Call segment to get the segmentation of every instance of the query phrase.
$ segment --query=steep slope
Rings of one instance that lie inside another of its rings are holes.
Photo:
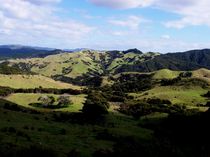
[[[172,53],[164,54],[157,56],[154,58],[150,60],[148,60],[144,62],[137,62],[133,64],[127,65],[123,65],[114,72],[117,73],[129,71],[144,72],[149,72],[158,70],[163,69],[177,70],[186,71],[199,69],[201,68],[205,68],[210,69],[210,49],[205,49],[201,50],[195,50],[179,53]]]

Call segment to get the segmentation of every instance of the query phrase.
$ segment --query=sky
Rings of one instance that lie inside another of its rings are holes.
[[[177,52],[195,49],[210,48],[210,0],[0,0],[0,45],[9,44],[15,44],[46,47],[65,49],[86,48],[101,50],[124,50],[132,48],[137,48],[145,52],[151,51],[164,53],[171,52]]]

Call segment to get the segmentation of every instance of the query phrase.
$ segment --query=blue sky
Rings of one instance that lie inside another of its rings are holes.
[[[145,52],[150,51],[155,51],[164,53],[169,52],[175,52],[193,49],[210,48],[210,12],[208,7],[210,4],[209,0],[130,0],[0,0],[0,44],[16,44],[48,47],[61,48],[87,48],[105,50],[117,49],[122,50],[132,48],[137,48]]]

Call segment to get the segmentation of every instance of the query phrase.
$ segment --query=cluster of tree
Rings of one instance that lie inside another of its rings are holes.
[[[155,112],[167,113],[171,114],[178,113],[188,113],[188,108],[187,110],[186,106],[177,104],[173,105],[171,103],[169,100],[151,99],[150,99],[146,101],[128,101],[120,105],[120,108],[117,110],[120,112],[128,115],[132,115],[135,119],[138,119],[143,116],[148,115]]]
[[[16,89],[14,90],[16,94],[17,93],[44,93],[59,94],[65,94],[78,95],[83,93],[83,91],[82,90],[70,89],[71,88],[67,89],[63,89],[51,88],[44,88],[40,87],[38,88],[24,89],[20,88],[22,89]]]
[[[32,103],[28,105],[39,107],[48,108],[54,109],[57,108],[63,108],[69,106],[67,105],[72,105],[73,103],[70,99],[70,97],[68,96],[63,95],[58,97],[57,100],[52,96],[49,96],[45,95],[47,96],[42,96],[38,98],[38,101],[42,103]]]
[[[209,98],[210,98],[210,91],[207,92],[207,93],[202,96]]]
[[[14,89],[13,89],[9,87],[0,87],[0,96],[6,96],[14,92]]]
[[[17,66],[11,66],[10,67],[9,62],[4,62],[0,64],[0,73],[3,74],[7,75],[16,74],[31,74],[30,71],[24,71]]]
[[[135,92],[147,90],[152,88],[154,84],[152,77],[152,75],[146,74],[121,74],[121,76],[114,81],[116,81],[112,86],[112,90],[115,91],[120,91],[125,93],[128,92]]]
[[[64,82],[73,84],[83,86],[95,87],[99,87],[101,85],[102,81],[102,77],[99,75],[88,74],[84,74],[84,75],[76,77],[77,78],[72,78],[61,75],[56,75],[52,76],[53,79]]]
[[[125,94],[127,93],[121,91],[117,91],[113,90],[112,86],[111,86],[105,85],[107,86],[104,86],[96,89],[98,90],[102,92],[103,92],[104,97],[109,101],[112,102],[124,102],[127,97],[128,99],[128,94]]]
[[[179,86],[199,86],[203,88],[204,88],[208,87],[208,83],[206,81],[196,78],[188,78],[176,77],[178,78],[170,79],[162,79],[161,81],[161,85],[164,86],[170,86],[174,85]]]
[[[103,93],[96,91],[91,91],[93,92],[89,93],[87,97],[83,107],[82,110],[83,113],[89,116],[100,116],[108,113],[109,104],[107,100],[103,94]]]
[[[86,91],[71,89],[64,89],[48,88],[43,88],[41,87],[37,88],[21,89],[23,88],[16,89],[8,87],[0,87],[0,96],[6,96],[13,93],[42,93],[57,94],[65,94],[78,95],[83,93]]]
[[[164,86],[170,86],[174,85],[180,81],[181,81],[181,77],[176,77],[178,78],[170,79],[162,79],[161,81],[161,85]]]
[[[192,77],[192,72],[191,71],[187,71],[185,72],[181,72],[179,75],[179,77],[187,78]]]

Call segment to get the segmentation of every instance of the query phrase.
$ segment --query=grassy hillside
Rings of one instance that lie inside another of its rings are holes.
[[[164,69],[154,72],[154,74],[153,78],[156,79],[172,79],[178,77],[181,72],[179,71],[174,71],[167,69]]]
[[[39,88],[40,86],[44,88],[58,88],[60,89],[65,88],[80,89],[80,87],[73,85],[65,83],[60,82],[58,81],[54,81],[54,80],[47,77],[46,77],[39,75],[4,75],[0,74],[0,86],[7,86],[13,88]]]
[[[28,67],[33,72],[41,74],[50,77],[57,75],[61,75],[67,77],[74,78],[79,77],[85,75],[89,76],[94,75],[99,75],[103,74],[114,73],[120,67],[124,65],[131,65],[137,62],[143,62],[147,60],[152,59],[159,54],[153,53],[148,53],[144,54],[138,52],[138,53],[133,50],[127,52],[113,51],[101,53],[94,51],[84,50],[86,51],[82,51],[73,53],[65,53],[54,55],[48,56],[44,58],[21,59],[14,60],[10,60],[11,65],[16,65],[22,68]],[[20,66],[24,64],[26,66]]]
[[[80,76],[89,72],[93,71],[99,74],[103,72],[102,69],[101,65],[98,63],[98,59],[99,55],[98,53],[77,52],[75,53],[63,53],[61,54],[48,56],[44,58],[23,59],[15,60],[14,60],[10,62],[17,63],[25,63],[31,66],[31,71],[50,77],[56,75],[61,75],[73,78]]]
[[[56,100],[59,96],[60,95],[46,94],[34,94],[20,93],[16,93],[18,94],[13,94],[7,97],[6,96],[6,100],[10,101],[24,107],[40,110],[38,111],[63,111],[74,112],[78,112],[82,109],[83,103],[85,100],[85,95],[69,95],[70,99],[73,103],[74,104],[67,107],[69,108],[53,109],[55,110],[49,109],[45,109],[41,108],[33,107],[28,104],[33,103],[39,103],[38,98],[42,96],[47,96],[45,95],[53,96]]]
[[[150,90],[140,93],[134,93],[130,95],[132,95],[138,100],[142,100],[150,98],[154,98],[165,99],[169,100],[174,104],[181,104],[191,106],[195,106],[198,104],[205,104],[208,100],[208,99],[201,96],[201,95],[205,94],[208,90],[209,89],[204,89],[198,86],[191,87],[177,86],[159,86]]]
[[[203,69],[199,69],[192,72],[193,75],[191,76],[193,77],[201,79],[207,81],[210,85],[210,70],[202,68]]]

